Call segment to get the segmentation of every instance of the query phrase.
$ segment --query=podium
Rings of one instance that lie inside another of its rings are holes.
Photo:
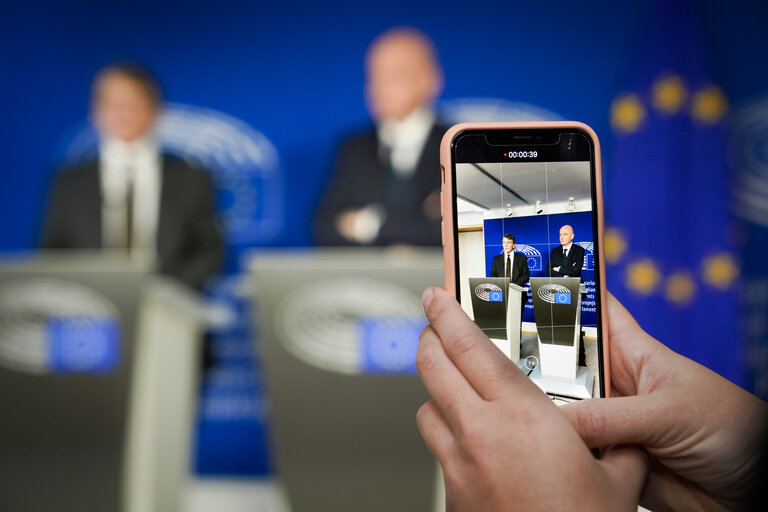
[[[540,358],[539,364],[531,373],[530,378],[547,393],[578,398],[592,398],[594,376],[589,369],[578,365],[578,357],[581,338],[581,294],[585,289],[579,278],[565,277],[534,277],[530,279],[532,292]]]
[[[196,398],[201,310],[196,294],[182,285],[149,273],[145,267],[122,257],[91,253],[67,253],[6,257],[0,260],[0,381],[0,478],[0,508],[11,510],[123,511],[182,511],[182,492],[188,476],[192,418]]]
[[[515,363],[520,359],[521,321],[522,293],[527,289],[510,282],[508,277],[482,277],[480,278],[469,278],[469,285],[474,321],[500,350]]]
[[[261,250],[248,257],[248,291],[254,298],[259,320],[259,345],[272,404],[272,427],[275,459],[279,478],[285,485],[291,510],[319,512],[411,512],[431,511],[434,495],[435,461],[423,442],[414,420],[417,409],[430,397],[415,372],[414,359],[420,330],[427,323],[419,298],[426,287],[443,283],[443,262],[440,250],[316,249],[308,250]],[[418,321],[415,329],[394,338],[365,337],[365,318],[409,317]],[[377,368],[411,368],[408,372],[376,373],[365,361],[372,355],[382,365]],[[391,349],[401,344],[409,350]]]

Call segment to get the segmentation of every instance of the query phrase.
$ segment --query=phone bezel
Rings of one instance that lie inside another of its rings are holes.
[[[594,131],[586,124],[575,122],[523,122],[519,123],[465,123],[454,126],[446,132],[441,145],[441,169],[443,181],[441,193],[441,203],[443,214],[443,238],[446,288],[458,301],[460,290],[457,284],[459,280],[457,213],[456,202],[456,146],[463,136],[484,134],[489,147],[528,146],[537,144],[527,137],[539,135],[550,137],[538,139],[551,141],[551,134],[559,132],[558,141],[563,134],[576,133],[583,135],[588,140],[590,151],[590,187],[592,195],[592,212],[593,246],[595,256],[596,316],[598,339],[598,365],[602,373],[599,377],[599,392],[601,397],[609,396],[610,388],[606,383],[610,382],[607,321],[604,312],[606,301],[605,270],[603,263],[603,236],[604,224],[600,151],[599,141]]]

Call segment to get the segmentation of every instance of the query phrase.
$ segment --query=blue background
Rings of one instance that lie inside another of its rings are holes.
[[[137,2],[115,4],[92,1],[61,2],[32,0],[25,2],[6,1],[0,5],[0,111],[3,121],[0,156],[3,186],[0,192],[0,219],[14,219],[0,233],[0,249],[23,249],[35,246],[47,185],[55,168],[54,149],[87,112],[90,81],[97,68],[120,57],[138,59],[157,73],[171,101],[209,107],[237,117],[264,133],[278,148],[289,190],[284,233],[271,245],[311,245],[310,219],[329,176],[336,147],[345,135],[369,123],[363,100],[363,60],[366,47],[377,34],[394,25],[406,24],[420,27],[435,40],[443,63],[446,87],[442,98],[488,97],[527,102],[594,126],[610,152],[608,107],[616,94],[626,88],[642,42],[640,30],[652,16],[650,4],[639,0],[620,2],[488,2],[481,5],[455,2],[375,2],[331,1],[316,3],[272,2]],[[768,70],[754,64],[766,61],[766,6],[756,1],[735,0],[726,4],[714,1],[699,2],[690,19],[701,25],[714,77],[735,101],[768,90]]]

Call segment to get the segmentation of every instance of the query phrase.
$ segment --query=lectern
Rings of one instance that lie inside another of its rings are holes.
[[[441,251],[332,250],[259,251],[248,260],[249,286],[259,318],[260,346],[273,407],[272,420],[277,468],[294,512],[402,512],[431,510],[434,494],[435,463],[415,425],[415,412],[429,397],[414,370],[415,352],[420,330],[426,324],[420,299],[424,287],[442,284],[443,268]],[[394,336],[387,336],[390,325],[397,325]],[[411,329],[403,329],[409,318],[415,319]],[[390,374],[381,373],[384,368],[392,370]]]
[[[579,398],[591,398],[594,378],[590,370],[577,364],[581,337],[581,295],[582,287],[580,278],[560,277],[534,277],[530,279],[532,293],[540,359],[540,363],[529,377],[547,393]]]
[[[192,413],[195,401],[198,345],[202,314],[196,295],[181,285],[149,273],[141,264],[114,255],[71,254],[5,258],[0,263],[0,415],[0,510],[120,511],[124,512],[181,511],[182,491],[188,475]]]
[[[479,278],[469,278],[470,301],[475,322],[499,349],[513,361],[517,362],[520,358],[521,322],[522,293],[527,289],[510,282],[509,277],[481,277]]]

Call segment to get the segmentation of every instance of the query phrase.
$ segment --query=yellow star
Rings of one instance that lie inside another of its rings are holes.
[[[611,106],[611,124],[615,131],[630,133],[635,132],[640,126],[646,116],[646,111],[639,98],[636,94],[631,94],[627,93],[621,95],[614,100]]]
[[[654,108],[670,115],[676,114],[681,108],[687,97],[687,91],[681,78],[676,75],[669,75],[658,80],[652,85],[653,97],[653,104]]]
[[[619,230],[615,228],[610,228],[605,231],[604,238],[604,242],[605,258],[609,263],[614,264],[618,262],[625,252],[627,247],[627,243],[625,238]]]
[[[666,297],[671,301],[683,306],[690,304],[696,291],[696,285],[691,275],[688,271],[680,271],[669,276],[666,282]]]
[[[708,257],[703,261],[704,281],[717,288],[723,290],[729,288],[740,272],[733,256],[727,253],[720,253]]]
[[[627,280],[626,284],[628,288],[644,295],[650,295],[655,289],[661,278],[660,273],[652,260],[648,259],[644,259],[636,262],[627,267]]]
[[[714,124],[721,120],[723,116],[728,109],[728,101],[721,89],[716,86],[712,85],[703,88],[694,93],[692,101],[692,110],[691,114],[693,118],[706,124]]]

